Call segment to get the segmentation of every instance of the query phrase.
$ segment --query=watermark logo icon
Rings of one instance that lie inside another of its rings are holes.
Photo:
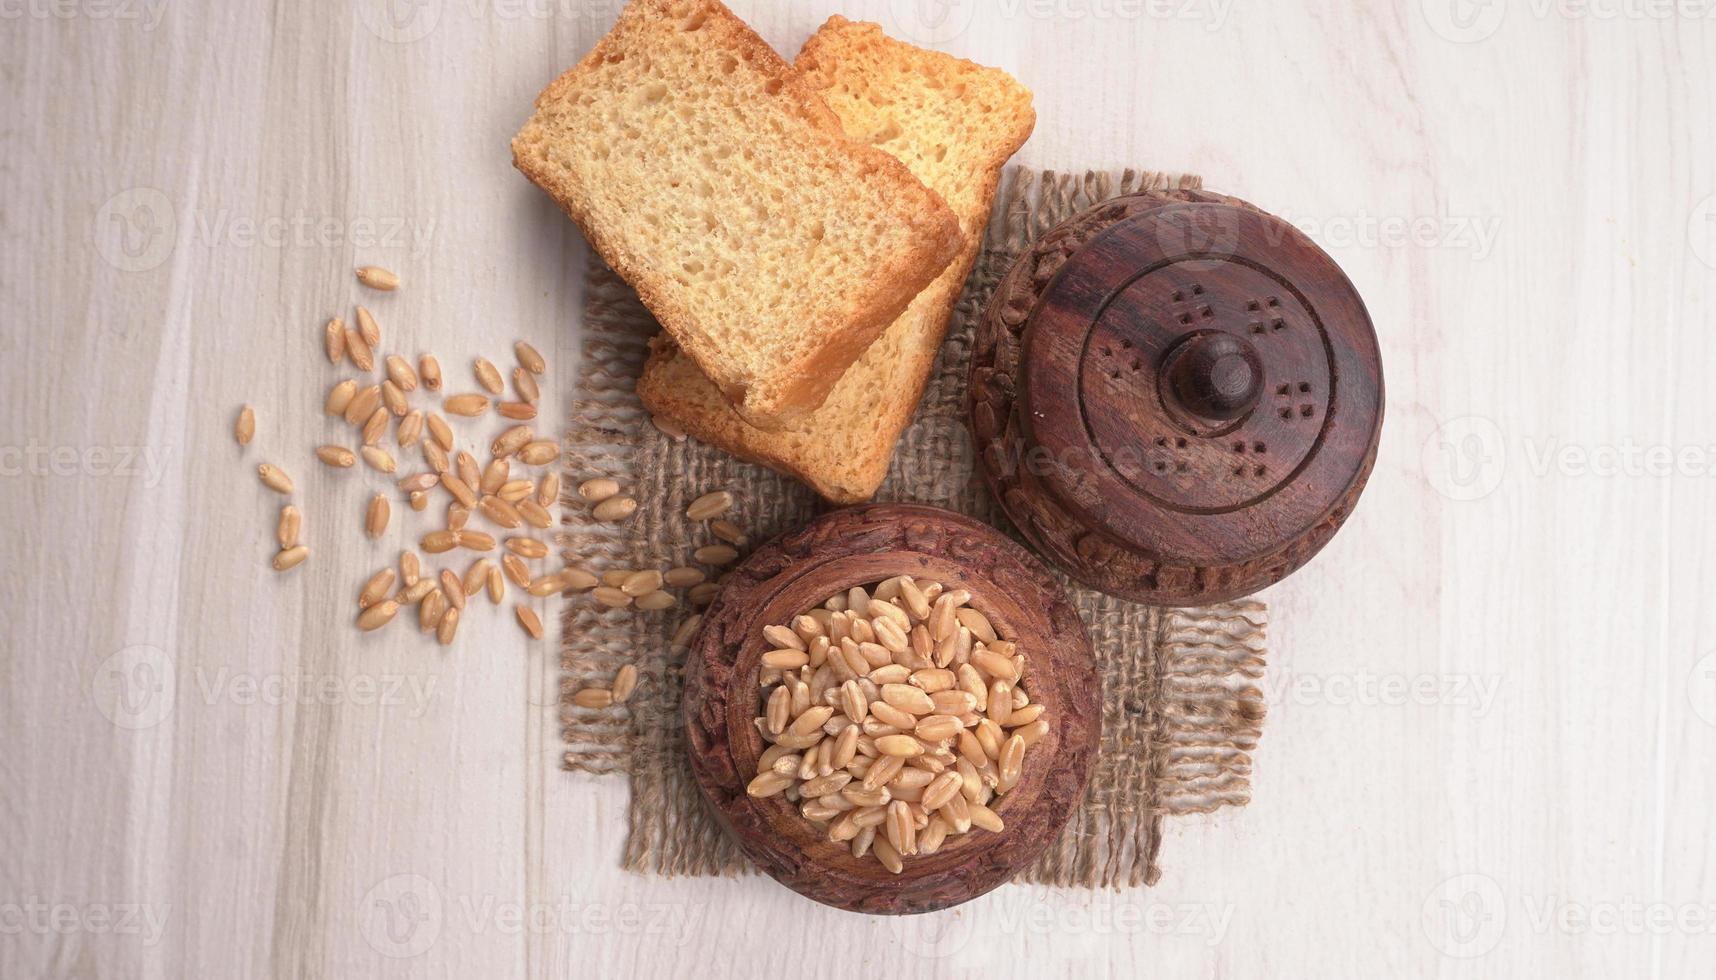
[[[1716,192],[1702,199],[1696,206],[1689,220],[1687,231],[1690,247],[1694,255],[1708,268],[1716,269]]]
[[[1499,943],[1506,926],[1505,900],[1499,885],[1487,875],[1471,873],[1447,878],[1429,893],[1421,909],[1422,926],[1428,940],[1440,953],[1455,958],[1473,958],[1485,955]]]
[[[1687,694],[1695,713],[1708,724],[1716,727],[1716,650],[1702,658],[1694,667],[1688,679]]]
[[[443,0],[359,0],[358,9],[359,17],[369,31],[381,40],[401,44],[414,42],[425,37],[435,29],[441,17]]]
[[[117,727],[132,731],[152,728],[170,716],[176,703],[176,670],[172,660],[162,649],[147,645],[136,645],[122,649],[103,660],[91,680],[91,697],[98,711]]]
[[[1505,19],[1507,12],[1507,0],[1421,0],[1422,11],[1428,24],[1437,35],[1451,42],[1465,44],[1480,42],[1495,34]]]
[[[1427,438],[1421,450],[1421,463],[1427,479],[1438,493],[1451,500],[1470,501],[1484,498],[1500,485],[1506,470],[1506,445],[1501,430],[1492,420],[1479,416],[1465,416],[1445,422]]]
[[[92,230],[98,253],[113,268],[126,272],[144,272],[158,267],[171,255],[177,238],[177,219],[171,200],[157,188],[137,187],[122,191],[107,200],[97,212]]]
[[[887,917],[896,939],[907,952],[922,959],[943,960],[956,956],[965,951],[973,933],[973,917],[955,910],[927,914]]]
[[[1178,269],[1191,272],[1212,271],[1230,260],[1240,246],[1240,210],[1224,207],[1192,206],[1167,209],[1153,225],[1155,237],[1164,254],[1178,260]]]
[[[978,0],[890,0],[890,10],[894,24],[899,33],[919,45],[934,45],[944,43],[962,35],[972,22]]]
[[[920,418],[910,431],[910,436],[921,445],[937,447],[933,467],[912,467],[902,474],[902,490],[908,498],[923,502],[942,503],[958,499],[970,485],[975,467],[975,451],[968,431],[962,418],[946,416]]]
[[[393,875],[379,882],[366,893],[359,906],[361,932],[371,947],[384,956],[403,959],[418,956],[430,949],[438,939],[443,923],[442,897],[435,885],[422,875],[406,873]]]

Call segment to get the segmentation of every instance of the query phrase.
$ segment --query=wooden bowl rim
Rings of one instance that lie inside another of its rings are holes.
[[[1026,550],[987,525],[950,511],[919,505],[872,505],[831,513],[762,547],[741,566],[708,613],[687,657],[685,719],[693,773],[700,790],[747,856],[768,874],[812,900],[855,912],[923,913],[971,900],[1015,876],[1053,841],[1085,792],[1100,736],[1100,683],[1088,634],[1058,582]],[[992,806],[1008,825],[999,835],[979,831],[953,840],[935,855],[908,857],[901,875],[889,875],[872,857],[852,858],[848,845],[829,842],[782,796],[754,800],[743,791],[765,744],[752,721],[760,710],[757,680],[766,645],[760,629],[822,604],[835,589],[820,578],[832,569],[847,589],[902,574],[923,574],[973,591],[972,605],[990,617],[999,634],[1019,638],[1038,673],[1032,701],[1047,704],[1052,731],[1028,752],[1022,782]],[[979,572],[954,556],[919,549],[938,532],[971,536],[994,553],[993,567]],[[699,728],[713,711],[726,737],[714,759],[700,749],[709,743]],[[730,680],[723,697],[704,703],[709,671],[717,665]],[[869,533],[825,536],[818,532],[842,525],[862,525]],[[1029,594],[1002,586],[1013,581],[1030,584]],[[732,643],[728,620],[738,622],[738,641]],[[894,896],[877,895],[878,886],[893,886]],[[801,554],[806,541],[815,541],[812,555]],[[1031,594],[1042,607],[1033,621]],[[1069,782],[1076,785],[1077,799],[1067,799]]]

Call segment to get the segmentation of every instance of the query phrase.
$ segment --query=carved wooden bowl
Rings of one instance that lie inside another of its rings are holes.
[[[684,713],[693,776],[713,810],[757,867],[809,899],[856,912],[894,914],[932,911],[969,901],[1013,877],[1058,836],[1066,819],[1083,797],[1100,737],[1101,693],[1088,634],[1060,586],[1027,551],[984,524],[949,511],[917,505],[873,505],[833,512],[760,548],[736,570],[706,614],[685,666]],[[972,592],[972,605],[987,616],[1003,639],[1015,640],[1028,659],[1027,683],[1034,703],[1044,703],[1050,731],[1027,751],[1020,783],[990,804],[1006,825],[999,835],[978,830],[949,840],[936,854],[907,856],[902,874],[892,875],[871,855],[853,858],[848,844],[830,842],[783,796],[755,799],[745,793],[766,745],[753,722],[760,712],[760,658],[770,647],[761,636],[765,625],[787,623],[837,592],[904,574],[921,576]]]
[[[1312,558],[1338,530],[1360,495],[1374,464],[1383,416],[1384,393],[1378,342],[1363,301],[1333,260],[1295,228],[1237,199],[1196,191],[1139,194],[1098,204],[1044,235],[1004,276],[976,333],[968,401],[971,428],[989,486],[1019,530],[1052,561],[1090,586],[1121,597],[1161,605],[1195,605],[1241,597],[1279,580]]]

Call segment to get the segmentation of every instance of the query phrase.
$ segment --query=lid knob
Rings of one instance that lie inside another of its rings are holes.
[[[1162,376],[1170,388],[1167,394],[1192,414],[1211,421],[1228,421],[1246,414],[1256,403],[1264,386],[1262,364],[1254,347],[1243,338],[1221,331],[1212,330],[1195,333],[1186,337],[1169,353]]]

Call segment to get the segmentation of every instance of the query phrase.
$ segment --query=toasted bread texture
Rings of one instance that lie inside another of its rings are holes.
[[[597,251],[632,287],[680,348],[715,384],[738,413],[755,425],[773,427],[818,406],[836,380],[958,253],[962,243],[958,221],[943,200],[889,153],[845,139],[839,121],[812,88],[753,31],[716,0],[631,0],[610,32],[579,65],[557,78],[538,98],[534,114],[512,143],[514,162],[580,225]]]
[[[1004,164],[1028,138],[1035,124],[1031,93],[1006,73],[887,38],[876,24],[850,22],[837,15],[806,43],[795,64],[802,76],[826,100],[852,139],[886,149],[945,199],[958,216],[965,240],[960,254],[831,388],[827,401],[807,418],[775,432],[753,427],[728,407],[718,388],[668,335],[658,336],[637,388],[645,408],[708,443],[800,478],[833,503],[849,504],[870,499],[884,480],[896,442],[913,415],[946,332],[948,321],[978,251]]]

